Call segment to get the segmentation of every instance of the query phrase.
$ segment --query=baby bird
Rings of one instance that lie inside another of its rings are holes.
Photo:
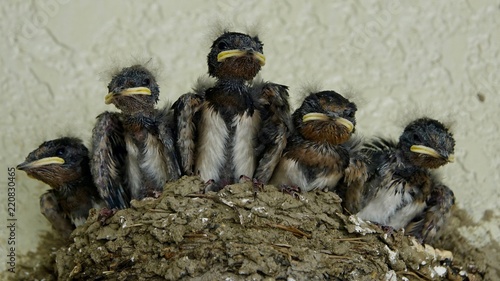
[[[122,112],[118,113],[105,112],[98,116],[96,124],[93,130],[91,167],[93,177],[101,195],[106,201],[110,208],[127,208],[131,199],[141,199],[146,197],[157,196],[163,189],[165,183],[179,178],[181,172],[176,154],[170,114],[169,110],[158,110],[154,107],[159,98],[159,87],[153,74],[143,65],[134,65],[124,68],[113,76],[111,81],[108,85],[108,94],[105,98],[105,104],[113,104]]]
[[[215,84],[203,90],[181,96],[174,105],[176,120],[177,144],[181,160],[182,169],[185,174],[197,174],[205,181],[210,183],[206,189],[216,191],[228,184],[238,182],[241,176],[254,177],[266,183],[270,177],[285,145],[289,119],[288,93],[286,86],[266,82],[252,85],[251,81],[265,63],[265,57],[262,50],[263,46],[259,38],[236,32],[225,32],[213,42],[207,58],[209,75],[217,79]],[[266,145],[258,146],[257,140],[266,138]]]
[[[67,137],[47,141],[43,143],[35,150],[28,155],[25,161],[17,166],[17,169],[25,171],[27,175],[49,185],[52,189],[40,197],[40,206],[41,212],[58,232],[64,237],[68,237],[72,230],[86,221],[90,208],[100,208],[105,207],[105,203],[100,197],[96,187],[93,183],[89,165],[89,156],[88,149],[83,145],[81,140],[77,138]]]
[[[356,125],[355,115],[357,108],[355,104],[334,91],[321,91],[323,92],[312,93],[307,96],[300,107],[293,113],[292,118],[295,128],[293,134],[288,138],[288,142],[281,159],[269,183],[288,188],[299,188],[303,193],[317,189],[336,191],[337,185],[341,182],[348,185],[357,183],[362,185],[366,176],[366,167],[356,149],[356,141],[350,140]]]
[[[406,227],[410,222],[415,221],[407,228],[412,233],[419,233],[424,238],[439,228],[454,201],[453,192],[439,182],[434,175],[432,170],[454,161],[454,150],[455,142],[453,136],[443,124],[436,120],[428,118],[420,118],[407,125],[399,139],[398,143],[387,140],[379,139],[367,144],[363,150],[369,159],[368,176],[362,201],[362,208],[357,215],[363,219],[372,221],[385,226],[389,226],[397,230]]]

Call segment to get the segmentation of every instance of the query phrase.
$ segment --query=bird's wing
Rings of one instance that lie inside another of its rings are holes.
[[[427,206],[421,215],[413,219],[405,228],[405,233],[407,233],[414,236],[422,242],[428,243],[434,239],[449,217],[453,206],[455,202],[455,197],[453,191],[445,185],[439,182],[434,182],[430,195],[426,203]]]
[[[291,130],[291,118],[289,100],[288,87],[283,85],[266,82],[259,85],[253,86],[253,92],[254,98],[257,102],[257,107],[260,113],[261,121],[261,128],[257,136],[257,144],[255,154],[257,157],[258,162],[254,177],[263,183],[267,183],[271,177],[274,170],[278,163],[287,144],[287,138]]]
[[[92,141],[91,172],[95,183],[101,196],[107,203],[111,209],[116,208],[123,209],[128,207],[130,202],[130,196],[128,188],[126,186],[126,180],[125,165],[127,153],[123,125],[117,113],[104,112],[97,117],[97,121],[93,131]]]
[[[381,184],[384,179],[382,175],[382,170],[385,170],[389,168],[391,155],[394,154],[394,150],[396,146],[396,143],[390,140],[379,138],[375,138],[363,144],[359,153],[364,157],[366,157],[367,177],[363,189],[361,199],[361,204],[360,208],[363,208],[368,202],[372,200]]]
[[[393,154],[395,149],[397,145],[394,141],[380,138],[375,138],[363,144],[361,149],[361,153],[369,159],[368,172],[368,176],[370,177],[375,175],[381,167],[382,163],[387,162],[389,156]]]
[[[365,184],[368,178],[368,172],[369,158],[361,152],[361,138],[352,136],[346,143],[342,144],[346,148],[349,153],[349,163],[344,172],[344,179],[338,183],[336,190],[343,199],[343,206],[350,212],[354,214],[360,211],[362,202]]]
[[[174,115],[173,121],[174,125],[174,134],[176,142],[176,146],[179,154],[181,168],[183,173],[189,175],[193,175],[195,156],[196,142],[197,130],[196,126],[199,115],[198,113],[202,107],[204,100],[204,96],[199,94],[192,93],[188,93],[183,95],[174,103],[172,107]]]
[[[362,186],[366,181],[368,177],[368,169],[369,159],[366,155],[361,152],[361,139],[357,137],[353,136],[345,143],[341,145],[345,147],[349,153],[349,164],[345,171],[344,180],[348,186],[357,183]]]
[[[167,171],[168,177],[167,181],[178,179],[181,174],[181,169],[179,163],[179,157],[177,152],[176,145],[174,137],[174,130],[175,126],[174,119],[174,111],[169,104],[159,111],[157,117],[159,129],[159,137],[164,146],[164,150],[165,160]]]
[[[40,210],[41,212],[51,224],[53,228],[65,238],[68,238],[72,231],[75,227],[71,222],[71,220],[67,214],[63,212],[59,204],[54,190],[51,190],[41,195],[40,200]]]

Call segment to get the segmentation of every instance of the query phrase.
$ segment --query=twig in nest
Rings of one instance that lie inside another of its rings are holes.
[[[296,260],[298,258],[294,253],[289,250],[289,247],[286,247],[280,246],[276,244],[271,244],[272,247],[276,250],[282,254],[286,256],[287,259],[291,264],[292,260]],[[283,245],[285,244],[280,244]],[[287,246],[289,246],[288,244]]]
[[[187,194],[186,197],[194,197],[207,198],[215,201],[216,202],[224,204],[231,208],[235,210],[238,215],[240,223],[242,226],[244,224],[243,215],[241,215],[241,214],[234,203],[218,196],[217,195],[203,194],[199,194],[194,193],[190,194]]]
[[[344,259],[350,260],[352,258],[348,256],[334,255],[332,251],[326,250],[321,250],[318,252],[328,255],[329,258]]]
[[[185,195],[185,197],[200,198],[204,198],[215,199],[215,197],[218,197],[210,194],[198,193],[193,193]]]
[[[397,274],[404,275],[409,275],[414,277],[418,279],[419,280],[432,280],[425,276],[416,272],[410,271],[399,271],[395,273]]]
[[[180,244],[179,249],[182,251],[191,251],[195,249],[198,249],[200,247],[200,243],[185,243],[181,245]]]
[[[366,238],[364,237],[350,237],[346,238],[333,238],[329,240],[338,241],[351,241],[366,240]]]
[[[122,228],[128,228],[141,226],[145,225],[141,223],[136,223],[138,224],[127,225],[124,227]]]
[[[123,260],[115,262],[111,264],[110,265],[110,271],[121,271],[126,268],[130,267],[135,263],[129,259],[125,259],[127,260]]]
[[[148,211],[158,213],[172,213],[168,211],[163,209],[148,209]]]
[[[278,244],[271,244],[274,246],[283,247],[287,248],[291,248],[293,246],[286,244],[282,244],[276,243]]]
[[[172,247],[168,247],[164,248],[159,252],[168,260],[172,258],[177,255],[178,252]]]
[[[349,216],[354,214],[352,213],[348,210],[349,209],[344,208],[343,207],[344,212]],[[340,203],[342,203],[341,201]]]
[[[351,260],[351,258],[347,256],[332,255],[328,255],[328,258],[336,259]]]
[[[208,238],[208,235],[205,233],[189,233],[182,236],[185,238]]]
[[[337,241],[346,242],[362,244],[366,244],[367,242],[365,237],[353,237],[349,238],[340,238],[332,239],[330,240]]]
[[[310,239],[312,236],[294,227],[291,227],[279,224],[268,224],[268,226],[277,228],[285,230],[293,233],[294,235],[299,236],[305,237]]]

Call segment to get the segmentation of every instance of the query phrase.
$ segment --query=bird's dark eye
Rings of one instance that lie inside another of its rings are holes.
[[[124,84],[126,88],[130,88],[135,87],[135,82],[130,80],[126,80]]]
[[[142,82],[142,84],[140,85],[145,86],[149,86],[150,82],[150,79],[149,78],[145,78]]]
[[[56,150],[56,155],[59,156],[63,156],[65,152],[65,149],[64,148],[60,148]]]
[[[219,42],[217,46],[218,48],[218,49],[222,50],[226,50],[228,47],[228,45],[224,42]]]
[[[346,113],[347,117],[352,118],[356,117],[355,116],[355,112],[351,110],[348,110]]]
[[[415,133],[413,133],[412,137],[415,143],[422,143],[422,140],[419,134]]]

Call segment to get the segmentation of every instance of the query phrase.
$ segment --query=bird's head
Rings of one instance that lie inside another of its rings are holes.
[[[238,79],[249,80],[253,79],[265,63],[265,57],[263,54],[263,45],[258,37],[252,37],[245,34],[233,32],[225,32],[213,42],[208,58],[209,75],[221,79]]]
[[[31,177],[41,181],[58,190],[69,183],[80,179],[84,176],[89,176],[89,159],[88,150],[79,138],[66,137],[61,138],[44,142],[27,156],[24,162],[18,165],[17,169],[25,171]]]
[[[295,111],[293,115],[294,124],[299,133],[305,138],[317,142],[325,142],[336,145],[343,143],[348,140],[354,131],[356,122],[355,115],[357,108],[355,104],[334,91],[321,91],[323,92],[313,93],[306,97],[300,108]]]
[[[454,160],[454,151],[455,141],[452,134],[449,131],[443,124],[436,120],[428,118],[420,118],[407,125],[399,140],[399,146],[405,158],[409,160],[414,165],[425,168],[436,168]]]
[[[159,87],[153,74],[142,65],[135,65],[124,68],[112,77],[112,79],[108,85],[108,93],[105,98],[105,103],[108,104],[112,103],[123,112],[127,114],[132,114],[140,112],[149,111],[153,109],[159,98]]]

